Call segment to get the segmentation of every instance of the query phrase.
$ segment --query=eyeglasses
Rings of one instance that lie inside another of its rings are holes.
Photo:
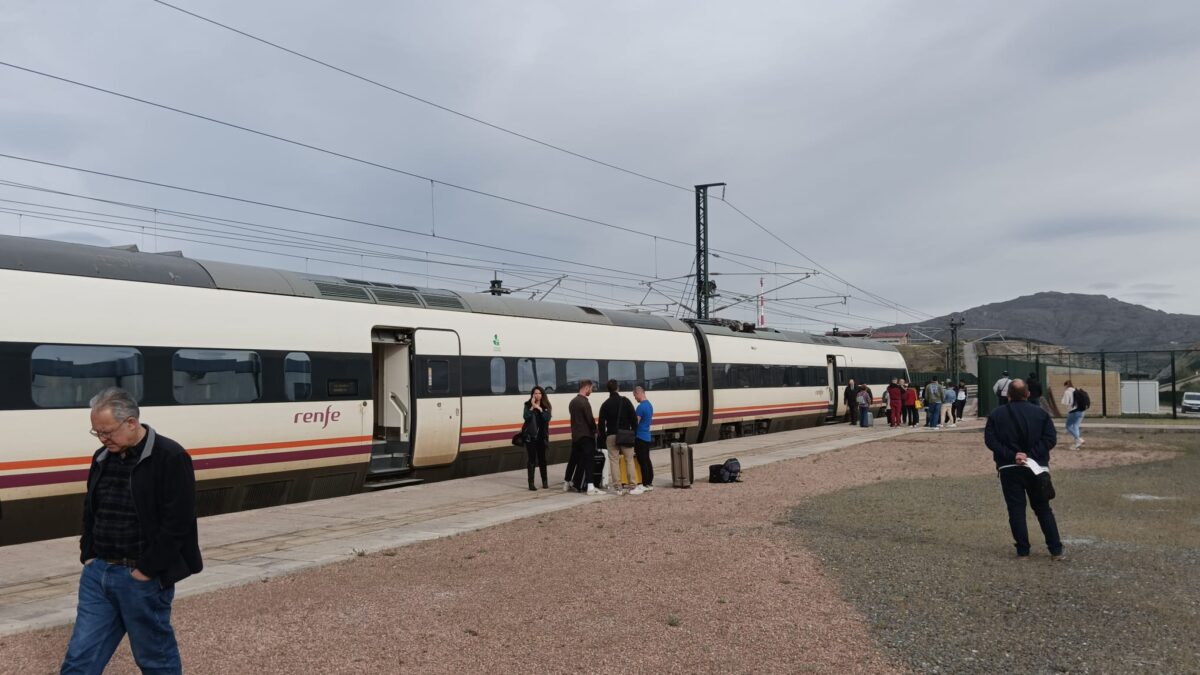
[[[122,421],[117,427],[111,430],[104,431],[93,429],[89,430],[90,435],[97,438],[102,438],[111,439],[113,435],[119,431],[126,425]]]

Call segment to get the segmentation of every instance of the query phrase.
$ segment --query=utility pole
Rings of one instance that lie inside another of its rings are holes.
[[[958,350],[958,334],[959,328],[965,325],[965,319],[960,315],[952,316],[949,324],[951,331],[951,346],[950,355],[952,360],[952,364],[949,370],[953,371],[953,381],[956,387],[960,377]]]
[[[727,185],[724,183],[709,183],[695,186],[696,206],[696,283],[697,305],[696,318],[700,320],[707,320],[709,316],[709,300],[715,293],[715,284],[709,281],[708,213],[708,188]]]

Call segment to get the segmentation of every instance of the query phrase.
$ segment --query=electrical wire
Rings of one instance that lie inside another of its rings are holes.
[[[151,0],[158,4],[194,18],[242,36],[352,78],[470,121],[573,157],[597,164],[617,171],[683,191],[692,192],[692,188],[680,185],[586,155],[482,119],[359,74],[242,30],[161,0]]]

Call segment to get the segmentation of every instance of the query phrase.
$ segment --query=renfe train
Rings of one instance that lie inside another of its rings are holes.
[[[569,450],[568,403],[581,379],[618,380],[624,393],[642,382],[656,409],[653,432],[658,443],[699,441],[804,427],[842,413],[840,389],[849,378],[868,383],[878,396],[890,378],[906,376],[904,360],[893,347],[873,342],[764,329],[733,323],[688,323],[656,315],[413,287],[19,237],[0,236],[0,528],[0,545],[70,535],[79,529],[85,480],[95,440],[89,436],[88,399],[103,387],[119,385],[139,397],[143,420],[188,448],[197,472],[197,509],[204,515],[333,497],[378,487],[515,469],[525,465],[524,450],[510,444],[520,427],[522,405],[534,385],[544,386],[553,405],[551,461],[564,461]]]

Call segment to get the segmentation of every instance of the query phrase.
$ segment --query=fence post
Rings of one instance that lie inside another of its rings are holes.
[[[1106,361],[1105,351],[1100,353],[1101,378],[1102,412],[1102,417],[1107,417],[1107,394]]]
[[[1176,366],[1175,351],[1171,351],[1171,397],[1172,419],[1178,419],[1177,410],[1176,374]]]

